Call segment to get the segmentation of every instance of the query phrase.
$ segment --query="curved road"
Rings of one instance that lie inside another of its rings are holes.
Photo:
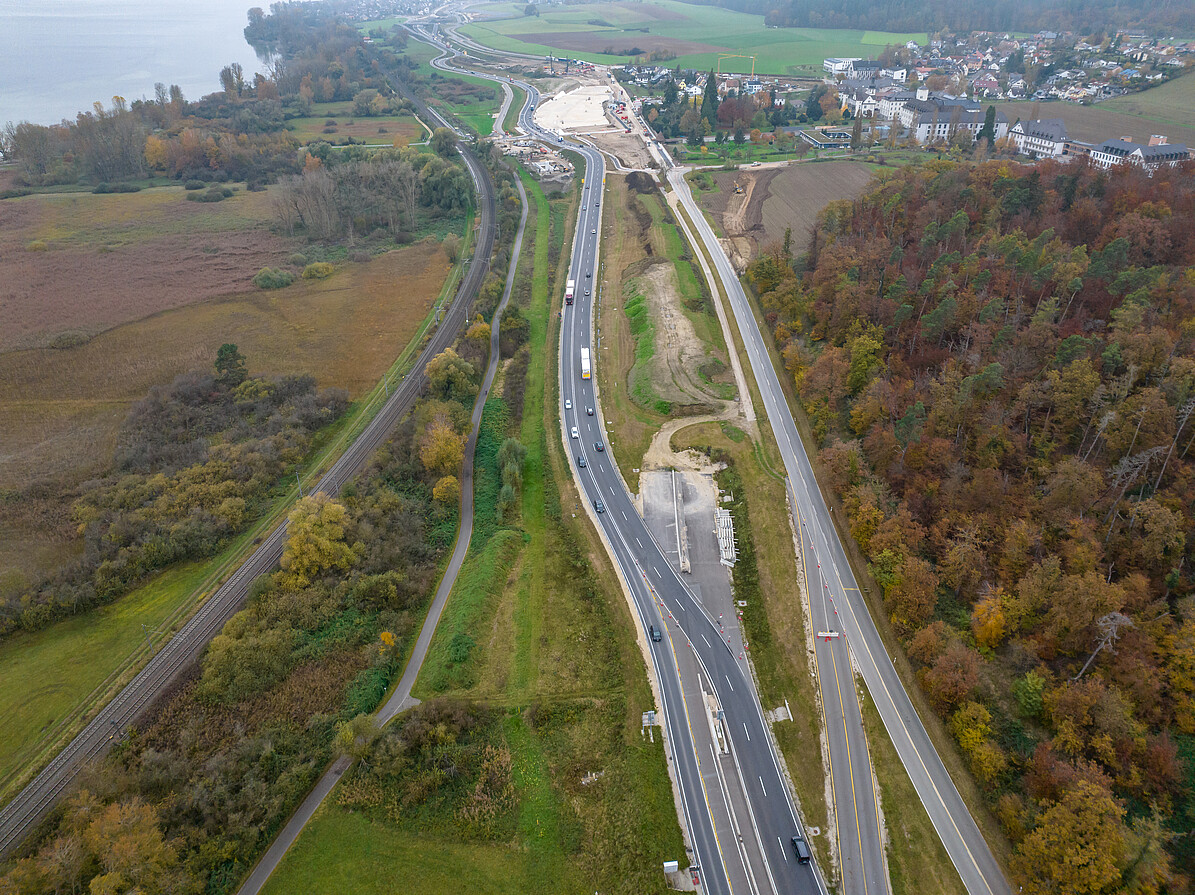
[[[197,660],[207,644],[240,607],[254,578],[274,570],[281,557],[287,526],[284,520],[138,673],[31,782],[0,811],[0,856],[9,854],[53,806],[84,764],[104,754],[134,720],[188,667]],[[407,413],[426,383],[425,364],[451,344],[468,317],[473,300],[485,277],[493,247],[496,215],[494,188],[486,169],[466,150],[461,152],[475,185],[480,203],[479,230],[473,259],[449,310],[418,357],[411,372],[394,390],[373,419],[320,480],[314,490],[335,494],[360,470],[402,417]],[[422,112],[431,112],[415,99]]]
[[[489,363],[472,413],[470,433],[464,454],[461,481],[460,526],[454,548],[402,676],[395,690],[375,715],[379,727],[384,726],[398,713],[416,704],[411,691],[425,659],[437,625],[464,561],[471,539],[474,517],[473,463],[481,416],[495,377],[499,360],[500,320],[510,297],[519,260],[528,210],[526,196],[521,181],[515,180],[523,207],[520,222],[512,248],[510,265],[503,295],[493,317]],[[346,756],[339,756],[327,769],[242,884],[236,895],[257,895],[261,890],[316,811],[353,762]]]
[[[671,168],[667,175],[714,261],[725,286],[789,480],[790,496],[801,526],[802,550],[813,585],[832,606],[835,620],[911,780],[967,890],[970,895],[1011,895],[1008,882],[943,764],[897,674],[863,598],[821,492],[745,292],[711,228],[695,202],[681,169]],[[811,593],[811,604],[819,605]]]
[[[704,671],[705,681],[723,707],[727,737],[751,820],[743,835],[754,837],[764,866],[755,868],[754,878],[760,890],[781,893],[824,893],[824,885],[812,865],[798,865],[789,840],[802,829],[775,756],[746,662],[733,653],[720,635],[718,625],[669,564],[636,509],[608,449],[594,379],[582,379],[579,363],[581,347],[594,348],[592,287],[597,274],[604,158],[594,149],[539,128],[532,117],[540,95],[533,85],[515,82],[532,99],[520,112],[520,126],[528,133],[581,154],[587,167],[569,275],[577,284],[575,305],[563,307],[559,377],[561,401],[571,400],[572,410],[561,407],[562,436],[579,488],[594,510],[595,524],[610,549],[645,628],[653,623],[669,634],[659,642],[648,641],[661,697],[686,819],[705,892],[730,893],[722,855],[733,847],[717,841],[697,764],[676,669],[676,650],[692,651]],[[424,38],[447,50],[438,36],[425,34]],[[594,363],[601,363],[600,351],[594,351]],[[570,437],[575,425],[579,437]]]

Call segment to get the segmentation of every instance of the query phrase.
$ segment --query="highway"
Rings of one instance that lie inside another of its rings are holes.
[[[817,482],[759,328],[740,281],[692,195],[681,169],[669,168],[668,179],[687,210],[724,283],[789,480],[790,496],[800,522],[806,568],[820,572],[809,581],[820,593],[810,597],[816,607],[820,594],[835,606],[834,623],[846,643],[909,776],[967,890],[970,895],[1010,895],[1010,887],[943,764],[905,690],[870,615]]]
[[[253,580],[277,567],[286,538],[285,520],[270,533],[244,563],[203,604],[142,669],[27,786],[0,810],[0,856],[8,855],[55,804],[84,764],[106,753],[148,706],[187,668],[197,660],[208,643],[240,607]],[[352,479],[412,406],[426,383],[425,364],[454,342],[466,319],[487,271],[494,241],[496,214],[494,188],[487,170],[464,148],[461,153],[475,185],[479,200],[479,221],[474,254],[454,300],[405,379],[395,385],[380,410],[312,490],[336,494]],[[419,102],[421,113],[431,112]]]
[[[595,365],[602,363],[600,346],[594,343],[593,318],[602,225],[601,190],[605,174],[604,158],[595,149],[541,129],[532,117],[540,95],[534,86],[515,81],[531,97],[520,113],[520,127],[527,133],[580,154],[585,162],[584,183],[568,277],[577,282],[574,306],[562,306],[559,373],[562,437],[580,491],[631,595],[643,630],[654,624],[668,634],[657,643],[645,637],[659,693],[684,814],[704,892],[730,893],[725,861],[734,862],[739,851],[717,840],[697,762],[690,723],[705,723],[690,716],[681,694],[676,651],[691,651],[704,671],[704,682],[720,702],[736,775],[746,797],[747,823],[743,824],[744,835],[755,839],[755,852],[763,858],[750,874],[758,892],[825,893],[825,886],[813,865],[798,865],[790,839],[803,831],[776,758],[745,660],[731,650],[719,633],[719,627],[673,569],[637,511],[610,453],[595,378],[583,378],[580,367],[581,348],[589,348]],[[434,31],[416,29],[422,38],[448,50]]]

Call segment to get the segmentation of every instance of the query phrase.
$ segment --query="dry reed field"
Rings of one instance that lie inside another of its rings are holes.
[[[220,203],[188,202],[181,187],[159,187],[132,194],[95,195],[90,193],[41,194],[3,201],[0,217],[0,313],[6,323],[0,331],[0,350],[46,346],[65,333],[91,334],[156,313],[250,288],[249,281],[261,267],[279,263],[295,243],[270,232],[270,194],[240,192]]]

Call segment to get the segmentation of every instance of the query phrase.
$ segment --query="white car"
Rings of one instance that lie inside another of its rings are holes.
[[[578,428],[574,426],[571,429],[571,437],[574,439],[579,439],[579,433]]]
[[[572,408],[572,404],[571,400],[567,399],[565,401],[565,409],[567,410],[571,410]]]

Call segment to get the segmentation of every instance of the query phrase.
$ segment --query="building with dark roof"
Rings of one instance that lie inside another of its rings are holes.
[[[1009,132],[1018,152],[1035,158],[1058,157],[1064,154],[1068,138],[1066,126],[1062,119],[1039,119],[1016,122]]]
[[[1191,153],[1185,144],[1169,144],[1165,136],[1153,135],[1148,144],[1139,144],[1125,138],[1107,140],[1091,149],[1090,156],[1093,164],[1106,169],[1124,163],[1137,164],[1151,172],[1162,166],[1172,166],[1191,159]]]

